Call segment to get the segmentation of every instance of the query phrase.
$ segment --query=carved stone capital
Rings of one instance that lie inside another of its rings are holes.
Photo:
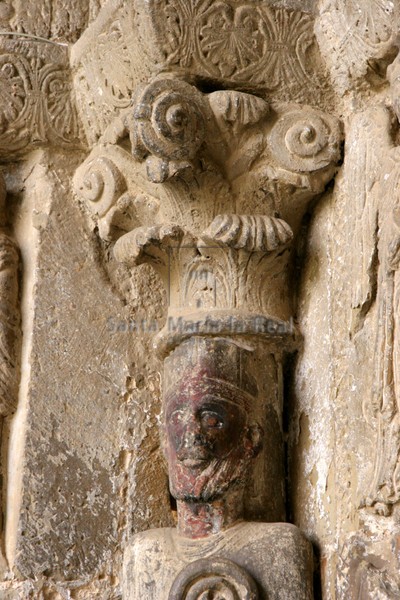
[[[131,267],[144,262],[151,263],[161,276],[168,292],[170,316],[199,311],[199,322],[205,322],[210,311],[234,311],[284,322],[289,320],[292,314],[289,280],[292,242],[297,233],[310,200],[322,191],[335,172],[340,153],[341,127],[336,118],[310,107],[290,104],[270,105],[260,98],[241,92],[223,91],[204,94],[188,83],[170,78],[159,78],[139,88],[133,102],[109,128],[75,176],[75,190],[95,217],[101,236],[115,243],[114,257]]]

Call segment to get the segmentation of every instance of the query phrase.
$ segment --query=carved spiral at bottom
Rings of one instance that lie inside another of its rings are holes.
[[[126,182],[124,177],[115,163],[111,159],[106,156],[98,156],[84,162],[77,170],[74,177],[74,188],[77,195],[84,201],[91,211],[101,217],[105,216],[106,214],[126,189]]]
[[[182,570],[175,580],[171,588],[169,595],[168,600],[258,600],[259,597],[256,584],[250,575],[242,568],[231,561],[223,559],[200,559],[190,564]]]

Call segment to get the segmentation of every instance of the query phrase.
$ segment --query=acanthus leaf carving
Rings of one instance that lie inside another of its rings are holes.
[[[178,226],[165,224],[161,226],[145,227],[137,228],[123,236],[118,240],[114,247],[114,254],[118,261],[122,262],[130,266],[135,266],[144,262],[151,262],[156,268],[161,267],[165,270],[168,266],[168,256],[171,245],[178,247],[184,234],[183,230]]]
[[[190,237],[190,244],[196,256],[189,260],[190,252],[172,255],[178,286],[171,296],[178,306],[228,308],[251,306],[256,313],[265,313],[283,319],[291,314],[288,294],[270,294],[267,281],[274,275],[276,284],[286,289],[285,271],[290,255],[289,247],[300,222],[299,215],[313,196],[321,191],[334,172],[340,155],[341,129],[338,119],[310,107],[290,104],[270,107],[264,100],[241,92],[224,91],[204,94],[185,82],[162,78],[139,88],[133,106],[117,118],[115,127],[110,126],[98,147],[78,170],[75,179],[75,189],[97,217],[100,234],[109,241],[121,236],[117,243],[115,255],[125,262],[130,252],[129,265],[138,264],[145,255],[150,263],[154,245],[167,252],[166,243],[156,243],[154,227],[161,228],[171,223],[184,229]],[[254,198],[259,189],[268,199],[264,206],[246,205],[247,197]],[[151,216],[141,209],[135,198],[153,196]],[[140,251],[136,238],[144,226],[150,238]],[[233,188],[237,214],[229,213]],[[196,277],[199,285],[197,292],[192,284]],[[93,173],[101,166],[105,173]],[[201,278],[208,281],[201,289]],[[129,229],[135,230],[130,239]],[[184,175],[188,169],[192,176]]]
[[[270,105],[262,98],[249,94],[226,90],[211,93],[208,98],[209,102],[214,114],[219,121],[223,120],[233,128],[236,133],[240,130],[256,124],[267,116],[270,110]]]
[[[265,122],[271,111],[269,103],[259,97],[245,93],[234,91],[215,91],[206,97],[216,120],[221,139],[220,143],[216,138],[210,148],[215,161],[220,163],[228,179],[233,180],[252,168],[254,162],[264,149],[266,144],[264,132]],[[219,159],[223,156],[223,162]]]
[[[398,6],[392,0],[373,0],[366,2],[359,0],[324,0],[320,7],[320,16],[316,23],[316,33],[322,53],[331,72],[332,78],[340,91],[348,90],[357,85],[365,85],[368,73],[375,75],[382,85],[384,81],[385,67],[394,57],[397,32],[393,26],[398,14]]]

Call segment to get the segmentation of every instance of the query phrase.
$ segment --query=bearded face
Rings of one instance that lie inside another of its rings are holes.
[[[165,421],[166,443],[166,456],[169,464],[170,484],[171,493],[177,500],[207,502],[219,497],[231,486],[245,484],[249,462],[258,450],[259,433],[256,427],[248,428],[246,407],[242,391],[216,380],[203,378],[186,380],[175,392],[171,390],[166,400]]]

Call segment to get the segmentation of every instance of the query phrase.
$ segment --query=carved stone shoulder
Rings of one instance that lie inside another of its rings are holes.
[[[125,556],[124,570],[125,578],[124,599],[133,600],[141,596],[134,594],[146,594],[150,597],[160,600],[169,600],[176,597],[169,595],[176,578],[185,579],[189,586],[193,569],[200,562],[196,578],[197,582],[203,580],[204,592],[211,583],[210,576],[220,568],[219,561],[221,556],[229,563],[243,569],[257,585],[260,595],[253,598],[273,598],[277,600],[311,600],[312,589],[305,583],[312,568],[312,556],[309,544],[303,535],[295,526],[284,523],[249,523],[238,524],[217,535],[200,540],[191,540],[180,537],[174,529],[156,529],[135,536]],[[220,578],[224,580],[224,575],[220,572]],[[289,569],[290,577],[286,577]]]

